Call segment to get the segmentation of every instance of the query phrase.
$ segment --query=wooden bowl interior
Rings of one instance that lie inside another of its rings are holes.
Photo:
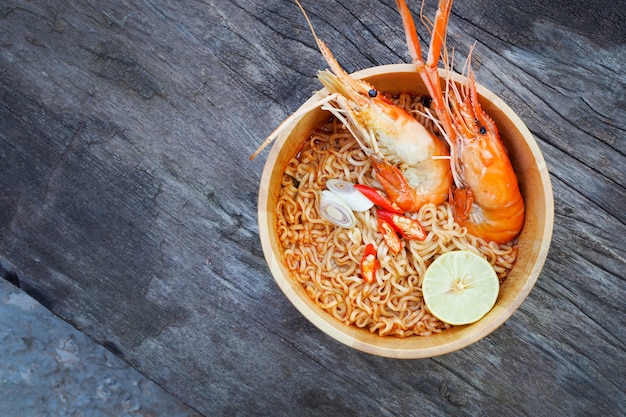
[[[317,307],[308,297],[301,286],[292,279],[281,258],[282,251],[277,242],[275,210],[283,172],[289,160],[294,156],[302,143],[330,114],[321,110],[312,111],[298,121],[289,134],[278,139],[274,144],[266,162],[261,181],[258,212],[259,231],[264,254],[275,280],[285,295],[300,312],[316,326],[330,336],[356,349],[382,356],[397,358],[424,358],[448,353],[474,343],[493,331],[512,315],[530,292],[540,273],[546,258],[552,234],[553,216],[553,199],[548,171],[540,151],[530,132],[513,111],[495,95],[483,87],[478,85],[481,105],[497,124],[502,139],[508,150],[519,180],[526,207],[526,218],[519,242],[519,254],[517,262],[506,281],[502,285],[496,305],[482,320],[470,325],[455,327],[436,336],[399,338],[379,336],[353,326],[345,326]],[[354,73],[353,77],[365,79],[382,92],[424,94],[426,90],[418,76],[413,65],[402,64],[376,67]],[[317,92],[303,107],[318,100],[321,95]],[[463,77],[455,76],[455,82],[465,82]]]

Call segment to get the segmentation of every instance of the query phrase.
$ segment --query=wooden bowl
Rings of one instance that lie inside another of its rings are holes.
[[[291,278],[288,270],[282,260],[282,252],[277,240],[275,211],[281,180],[288,160],[294,156],[304,140],[329,117],[329,113],[321,110],[312,111],[295,123],[288,133],[275,141],[265,165],[260,186],[258,212],[259,231],[264,255],[275,280],[290,302],[309,320],[321,330],[336,340],[361,351],[392,358],[424,358],[445,354],[465,347],[481,339],[496,329],[510,317],[526,298],[539,276],[548,252],[552,234],[554,217],[552,189],[548,171],[543,157],[531,133],[520,119],[506,104],[490,91],[479,85],[478,90],[482,107],[496,122],[502,139],[508,150],[517,175],[525,202],[525,221],[519,240],[519,254],[515,266],[501,287],[498,299],[493,309],[479,321],[469,325],[454,327],[438,335],[426,337],[412,336],[406,338],[384,337],[356,327],[344,325],[314,304],[306,295],[301,285]],[[353,74],[354,78],[365,79],[381,91],[394,93],[405,92],[423,95],[426,91],[413,64],[400,64],[370,68]],[[302,107],[318,100],[321,93],[316,93]],[[464,77],[456,76],[455,82],[464,83]]]

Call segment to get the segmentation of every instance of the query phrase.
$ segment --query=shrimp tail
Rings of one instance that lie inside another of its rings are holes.
[[[380,161],[372,160],[377,178],[381,184],[391,201],[395,202],[401,209],[409,212],[414,210],[417,205],[415,201],[412,197],[411,188],[403,174],[396,166]]]
[[[471,189],[465,188],[459,188],[452,186],[449,191],[449,201],[451,205],[453,216],[458,220],[467,220],[470,215],[473,203],[473,193]]]

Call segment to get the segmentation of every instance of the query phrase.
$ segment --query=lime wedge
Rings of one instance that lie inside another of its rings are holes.
[[[499,292],[499,282],[495,271],[489,262],[480,256],[468,251],[452,251],[439,256],[428,268],[425,274],[422,287],[423,294],[426,305],[433,315],[444,322],[453,325],[461,325],[476,322],[489,312],[495,303]]]

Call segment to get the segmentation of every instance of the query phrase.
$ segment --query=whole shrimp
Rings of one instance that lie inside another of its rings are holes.
[[[516,176],[506,150],[500,139],[496,125],[482,108],[478,100],[474,75],[470,68],[472,52],[468,55],[466,85],[458,87],[448,74],[445,81],[446,95],[442,93],[437,66],[442,47],[445,41],[448,20],[454,0],[440,0],[433,27],[432,39],[437,41],[436,49],[431,45],[426,65],[422,61],[418,38],[413,19],[404,0],[396,0],[402,19],[411,57],[432,98],[435,111],[446,133],[445,137],[449,142],[452,156],[450,160],[454,183],[449,192],[449,198],[456,222],[467,228],[468,232],[489,241],[500,243],[510,242],[519,234],[524,222],[524,203]]]
[[[326,70],[318,72],[318,78],[330,94],[319,102],[316,106],[329,111],[346,126],[372,161],[377,179],[385,190],[390,200],[406,211],[412,212],[417,210],[426,203],[440,204],[448,198],[448,189],[453,184],[447,144],[420,123],[416,118],[403,108],[390,102],[371,85],[361,80],[354,79],[342,68],[326,45],[317,35],[305,11],[297,0],[296,1],[306,19],[320,51],[330,67],[331,71]],[[280,134],[285,125],[298,116],[294,114],[273,132],[253,156],[259,153],[262,148]],[[304,112],[312,110],[308,107]]]

